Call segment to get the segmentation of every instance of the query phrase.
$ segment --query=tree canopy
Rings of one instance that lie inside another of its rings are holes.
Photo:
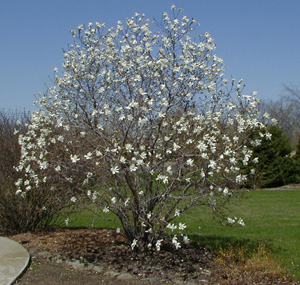
[[[55,84],[38,100],[39,110],[34,112],[28,134],[19,137],[22,148],[22,157],[18,170],[24,172],[24,179],[19,181],[19,194],[24,195],[29,191],[36,191],[43,183],[55,187],[63,181],[73,192],[72,202],[85,197],[98,205],[105,212],[112,212],[118,217],[128,238],[132,241],[132,248],[160,248],[165,230],[174,231],[172,241],[176,248],[180,248],[180,239],[189,240],[183,233],[187,225],[176,222],[176,218],[190,208],[205,205],[215,210],[238,191],[240,184],[244,183],[246,176],[241,174],[238,162],[247,165],[252,158],[252,152],[247,146],[252,129],[263,129],[264,125],[257,119],[257,100],[254,94],[244,95],[242,80],[227,81],[224,76],[223,60],[214,54],[215,44],[210,34],[206,33],[193,40],[194,31],[198,25],[196,21],[185,16],[179,18],[181,11],[172,6],[172,15],[163,12],[161,21],[154,24],[142,14],[137,14],[124,23],[118,22],[116,28],[106,29],[104,24],[90,22],[86,28],[82,25],[71,32],[75,40],[64,55],[63,73],[61,77],[56,69]],[[260,144],[257,140],[251,144]]]

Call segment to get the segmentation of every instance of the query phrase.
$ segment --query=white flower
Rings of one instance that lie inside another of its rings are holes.
[[[166,170],[171,176],[173,172],[172,171],[172,167],[170,166],[168,166]]]
[[[170,224],[170,222],[167,226],[167,228],[171,229],[172,232],[177,229],[177,225],[173,224]]]
[[[140,156],[142,159],[146,159],[147,158],[147,154],[144,152],[143,151],[140,155]]]
[[[235,165],[237,162],[235,158],[236,157],[231,157],[229,160],[231,164]]]
[[[117,166],[115,166],[111,168],[111,171],[113,175],[119,173],[119,167]]]
[[[164,184],[167,184],[168,182],[168,176],[159,174],[156,179],[157,181],[162,180]]]
[[[161,112],[159,112],[158,115],[159,118],[164,118],[166,114],[167,113]]]
[[[188,236],[184,235],[186,236],[183,236],[183,240],[185,244],[188,244],[190,242],[190,238],[189,240]]]
[[[17,182],[15,182],[16,187],[17,186],[20,186],[21,185],[23,180],[22,180],[20,177]]]
[[[71,200],[74,204],[77,200],[77,198],[76,197],[72,197]]]
[[[135,172],[138,168],[136,165],[132,164],[132,166],[131,164],[129,168],[131,172]]]
[[[236,181],[239,185],[240,184],[245,180],[245,176],[241,175],[237,175],[239,176],[236,176]]]
[[[186,227],[187,226],[183,223],[179,223],[178,229],[180,230],[184,230]]]
[[[137,108],[139,105],[137,101],[136,103],[133,99],[128,106],[127,105],[126,109]]]
[[[121,164],[122,163],[126,163],[126,161],[125,157],[121,156],[120,159]]]
[[[244,226],[245,226],[245,225],[244,221],[240,218],[239,217],[238,223],[239,225]]]
[[[95,191],[94,191],[92,195],[92,201],[95,202],[97,198],[98,193]],[[103,212],[105,212],[104,209]]]
[[[117,228],[116,231],[116,233],[120,233],[120,228]]]
[[[215,169],[216,167],[216,162],[212,160],[210,160],[208,167],[212,169]]]
[[[125,147],[126,151],[131,152],[132,152],[133,148],[134,149],[132,145],[133,144],[128,143],[124,145],[126,146]]]
[[[57,141],[63,142],[64,141],[64,137],[61,135],[60,136],[59,135],[57,139],[59,140]]]
[[[68,226],[69,222],[69,218],[68,217],[65,221],[65,225]]]
[[[229,217],[227,217],[227,222],[230,224],[234,224],[235,223],[235,219],[233,219]]]
[[[275,125],[279,123],[278,122],[276,118],[272,118],[271,121],[271,123]]]
[[[104,214],[105,213],[108,213],[109,212],[109,208],[105,206],[103,209]]]
[[[80,159],[77,155],[70,155],[70,158],[73,163],[77,163]]]
[[[179,149],[180,147],[178,144],[174,143],[173,146],[173,151],[175,151]]]
[[[84,154],[85,159],[90,160],[92,157],[92,153],[90,152],[88,153],[85,155]]]
[[[265,135],[266,139],[270,140],[272,138],[272,134],[270,133],[266,133]]]
[[[131,245],[132,251],[137,245],[137,241],[138,240],[134,239]]]
[[[192,159],[188,159],[186,163],[187,165],[192,166],[193,166],[194,162],[194,160]]]
[[[127,206],[130,201],[130,198],[127,198],[124,203],[125,206]]]
[[[177,237],[175,234],[172,240],[173,245],[174,244],[176,249],[182,248],[181,247],[181,246],[177,239]]]
[[[163,240],[161,239],[157,240],[157,241],[155,245],[157,251],[160,251],[161,247],[161,244]]]
[[[264,118],[269,120],[271,118],[269,112],[268,114],[267,112],[263,114],[263,116]]]

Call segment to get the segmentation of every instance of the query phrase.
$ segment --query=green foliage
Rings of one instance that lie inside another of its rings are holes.
[[[288,184],[300,182],[299,175],[300,168],[299,163],[300,160],[296,160],[292,155],[292,149],[288,138],[284,134],[282,129],[279,126],[273,125],[268,127],[268,132],[273,136],[269,139],[262,139],[261,145],[254,147],[253,152],[254,157],[258,157],[259,163],[256,165],[251,165],[251,167],[255,166],[256,174],[252,182],[256,187],[268,188],[269,187],[277,187]],[[258,137],[259,135],[255,133],[254,137]],[[247,169],[249,172],[250,165]]]
[[[296,147],[296,154],[294,156],[295,161],[298,163],[300,163],[300,138]]]

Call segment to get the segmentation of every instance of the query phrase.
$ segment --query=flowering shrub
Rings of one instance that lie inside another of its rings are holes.
[[[14,132],[18,119],[24,127],[25,122],[29,120],[30,116],[26,113],[7,112],[1,109],[0,114],[0,145],[1,149],[0,156],[0,224],[0,233],[6,233],[17,232],[20,230],[20,226],[24,220],[20,221],[21,220],[19,216],[22,203],[14,194],[16,190],[14,183],[16,179],[20,176],[14,169],[14,166],[18,163],[20,156],[20,147],[18,144],[18,140],[17,136]]]
[[[56,183],[64,183],[74,191],[71,200],[75,203],[84,195],[106,212],[112,212],[118,217],[128,238],[132,241],[132,248],[155,248],[159,251],[165,230],[173,232],[172,241],[176,248],[180,248],[180,242],[189,240],[183,233],[187,225],[174,222],[177,217],[190,208],[205,205],[215,210],[238,191],[238,185],[244,183],[246,177],[240,174],[239,163],[246,165],[251,159],[251,152],[247,147],[248,137],[253,129],[265,128],[257,119],[257,100],[254,95],[242,95],[242,81],[229,81],[224,78],[223,60],[214,54],[215,44],[209,33],[199,36],[197,41],[192,40],[192,33],[198,25],[196,21],[185,16],[179,18],[181,10],[172,6],[172,17],[164,12],[161,23],[155,22],[157,28],[150,30],[151,21],[138,13],[123,24],[119,21],[116,28],[106,29],[104,24],[91,23],[85,28],[81,25],[71,32],[75,40],[64,55],[63,73],[60,77],[55,67],[55,84],[38,102],[40,109],[33,114],[32,123],[27,134],[20,137],[22,157],[18,170],[24,172],[24,178],[19,181],[18,193],[24,195],[46,183],[55,187]]]
[[[20,146],[18,143],[18,134],[25,134],[29,122],[30,124],[30,114],[25,112],[5,112],[4,110],[0,112],[0,147],[1,145],[0,159],[0,233],[10,234],[29,231],[39,228],[47,228],[55,215],[63,208],[72,203],[71,202],[64,187],[62,196],[58,191],[51,191],[49,187],[45,184],[41,187],[29,192],[25,196],[14,195],[21,180],[22,173],[17,172],[14,167],[18,165],[21,155]],[[14,184],[17,180],[17,186]]]

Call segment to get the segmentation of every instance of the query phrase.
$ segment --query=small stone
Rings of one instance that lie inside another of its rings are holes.
[[[36,253],[37,251],[38,250],[34,248],[30,248],[29,251],[29,253],[30,255]]]
[[[98,273],[102,273],[104,269],[104,267],[100,266],[94,266],[93,269],[95,271]]]
[[[149,277],[150,282],[151,282],[155,283],[159,281],[159,278],[155,276],[150,278]]]
[[[117,280],[122,281],[127,281],[133,279],[133,276],[131,274],[127,273],[121,273],[121,274],[117,276]]]
[[[114,271],[108,270],[110,271],[106,271],[105,274],[107,276],[114,277],[118,276],[119,273]]]
[[[80,264],[81,263],[77,260],[73,261],[74,260],[67,260],[66,263],[72,266],[76,266]]]
[[[70,260],[66,262],[68,264],[72,266],[73,268],[81,270],[87,269],[91,269],[89,267],[89,264],[85,263],[82,263],[78,260],[72,261]]]
[[[51,255],[52,254],[47,251],[41,251],[43,252],[39,252],[38,255],[44,257],[45,258],[49,258]]]

